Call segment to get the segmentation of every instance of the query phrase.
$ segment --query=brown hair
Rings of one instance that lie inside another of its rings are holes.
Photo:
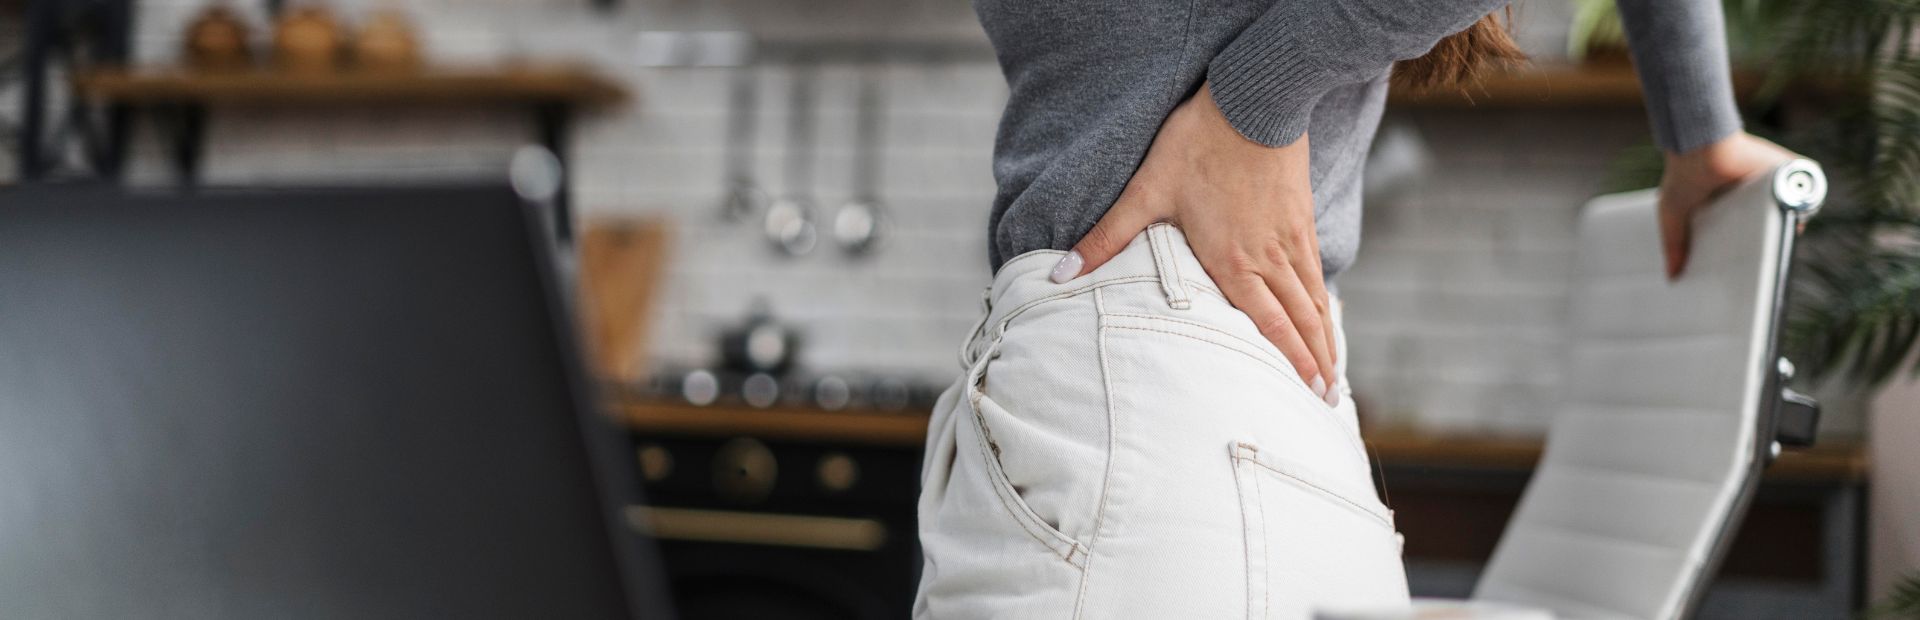
[[[1498,69],[1525,61],[1527,57],[1513,41],[1510,31],[1512,7],[1489,14],[1465,29],[1441,39],[1424,56],[1395,63],[1391,79],[1396,86],[1418,91],[1447,87],[1466,88],[1486,75],[1490,69]]]

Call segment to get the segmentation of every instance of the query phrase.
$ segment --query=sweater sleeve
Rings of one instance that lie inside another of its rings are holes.
[[[1733,95],[1721,3],[1711,0],[1616,0],[1639,78],[1656,144],[1669,152],[1684,153],[1719,140],[1741,129],[1742,125]]]
[[[1214,99],[1230,123],[1245,137],[1271,147],[1293,143],[1307,130],[1309,112],[1320,97],[1335,86],[1363,81],[1380,75],[1395,61],[1419,57],[1445,36],[1460,31],[1512,0],[1279,0],[1209,62],[1207,79]]]

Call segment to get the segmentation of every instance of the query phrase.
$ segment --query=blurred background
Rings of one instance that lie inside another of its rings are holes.
[[[611,404],[633,426],[653,508],[635,507],[632,520],[661,538],[689,617],[900,617],[919,571],[912,524],[921,436],[933,398],[959,373],[955,351],[979,314],[988,273],[986,219],[995,190],[990,161],[1006,86],[967,0],[11,0],[0,3],[0,178],[9,183],[118,183],[140,188],[470,185],[557,166],[558,233],[576,242],[585,334]],[[1395,93],[1368,167],[1365,231],[1359,261],[1337,283],[1348,312],[1352,382],[1389,497],[1402,519],[1415,594],[1465,596],[1513,507],[1560,402],[1576,214],[1598,193],[1652,186],[1659,174],[1636,84],[1609,1],[1527,0],[1514,5],[1513,30],[1533,62],[1464,93]],[[1844,618],[1885,593],[1920,560],[1920,461],[1908,453],[1920,431],[1920,407],[1903,371],[1915,328],[1908,190],[1917,115],[1901,116],[1915,100],[1906,53],[1913,15],[1873,3],[1728,1],[1738,91],[1753,130],[1824,161],[1838,189],[1825,248],[1812,250],[1790,355],[1808,371],[1798,381],[1826,404],[1819,448],[1787,455],[1773,472],[1702,617]]]

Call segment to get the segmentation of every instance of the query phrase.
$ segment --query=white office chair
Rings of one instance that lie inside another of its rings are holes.
[[[1603,196],[1590,201],[1581,216],[1570,321],[1572,328],[1568,399],[1550,428],[1543,457],[1475,590],[1472,601],[1417,600],[1412,609],[1324,611],[1322,619],[1453,618],[1541,618],[1678,620],[1694,613],[1759,484],[1762,471],[1784,445],[1811,444],[1818,405],[1782,385],[1791,368],[1776,353],[1788,266],[1798,223],[1817,210],[1825,196],[1826,180],[1816,163],[1797,159],[1740,185],[1696,216],[1690,259],[1678,282],[1665,278],[1653,190]]]

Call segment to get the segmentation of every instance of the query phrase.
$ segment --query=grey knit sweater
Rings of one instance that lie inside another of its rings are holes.
[[[1269,146],[1290,144],[1309,131],[1316,226],[1328,279],[1349,265],[1359,248],[1362,166],[1385,103],[1387,73],[1394,61],[1419,57],[1441,38],[1462,29],[1511,0],[1025,0],[976,0],[976,10],[992,41],[1011,91],[996,141],[994,170],[999,189],[989,222],[993,269],[1031,249],[1070,249],[1103,215],[1129,181],[1166,115],[1205,81],[1230,123],[1246,137]],[[1658,145],[1680,153],[1715,141],[1741,128],[1731,89],[1719,3],[1715,0],[1618,0]]]

